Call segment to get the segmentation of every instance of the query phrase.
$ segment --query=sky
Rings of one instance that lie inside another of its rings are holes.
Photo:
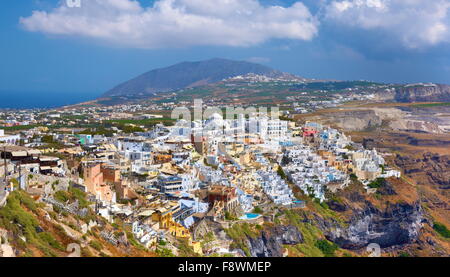
[[[94,98],[120,83],[152,69],[168,66],[179,62],[203,60],[217,57],[256,62],[287,72],[308,78],[344,80],[366,80],[397,83],[430,82],[450,84],[450,0],[215,0],[23,0],[19,1],[7,1],[0,10],[0,93],[6,106],[10,95],[32,94],[37,98],[40,94],[51,93],[69,97]]]

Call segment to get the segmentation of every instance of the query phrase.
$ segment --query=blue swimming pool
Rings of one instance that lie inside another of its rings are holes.
[[[246,214],[239,219],[243,220],[247,220],[256,219],[262,216],[260,214],[248,213]]]

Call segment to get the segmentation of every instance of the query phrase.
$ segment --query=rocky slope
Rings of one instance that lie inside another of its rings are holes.
[[[423,157],[415,158],[405,155],[397,155],[395,161],[396,165],[404,169],[405,174],[414,179],[420,184],[426,185],[433,185],[444,191],[450,190],[450,156],[443,156],[436,154],[430,153],[426,153],[421,156]]]
[[[364,210],[356,212],[348,223],[348,227],[337,227],[325,228],[327,238],[345,249],[358,250],[368,246],[370,243],[377,243],[383,248],[408,244],[415,242],[419,236],[420,231],[423,218],[423,213],[419,204],[399,204],[391,205],[383,211],[372,206],[369,202]]]
[[[295,226],[289,225],[290,226],[279,225],[271,228],[266,229],[262,231],[260,235],[255,237],[248,236],[247,241],[250,251],[252,257],[283,257],[283,245],[295,245],[304,242],[302,235]]]
[[[140,246],[132,235],[128,227],[117,225],[113,226],[102,218],[97,216],[91,211],[82,216],[69,213],[56,206],[37,201],[24,191],[15,191],[9,195],[6,205],[0,209],[0,257],[107,257],[147,257],[156,256],[156,254]],[[77,196],[82,197],[81,190]],[[68,198],[73,196],[67,193]]]

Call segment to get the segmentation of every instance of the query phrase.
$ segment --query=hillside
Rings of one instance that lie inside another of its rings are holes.
[[[55,199],[62,203],[67,200],[72,206],[76,202],[79,207],[84,207],[89,211],[83,215],[73,214],[56,206],[41,201],[37,201],[25,191],[15,191],[9,195],[7,202],[4,207],[0,208],[0,257],[132,257],[153,257],[157,255],[143,247],[134,239],[129,226],[116,223],[111,224],[101,217],[97,216],[88,206],[87,195],[81,191],[74,189],[67,191],[60,191],[55,193]]]
[[[258,64],[242,61],[235,61],[223,59],[213,59],[209,60],[196,62],[184,62],[169,67],[152,70],[119,85],[104,94],[103,97],[129,95],[143,95],[177,90],[180,89],[196,87],[213,83],[229,78],[242,75],[253,74],[262,75],[275,78],[283,77],[296,78],[295,76]]]

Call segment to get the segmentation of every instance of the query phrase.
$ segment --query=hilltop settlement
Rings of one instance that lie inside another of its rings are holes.
[[[276,118],[260,113],[241,115],[234,119],[224,119],[220,113],[214,113],[201,120],[187,121],[183,120],[171,121],[158,115],[140,113],[141,106],[130,106],[121,112],[117,107],[86,114],[77,109],[14,114],[29,127],[22,129],[12,120],[5,120],[7,131],[0,130],[0,172],[1,180],[0,207],[7,207],[10,195],[26,192],[42,209],[46,220],[64,222],[66,217],[78,219],[64,228],[69,235],[79,233],[77,240],[94,252],[96,247],[86,236],[95,230],[100,230],[100,239],[115,246],[124,243],[123,233],[141,249],[165,255],[186,255],[180,252],[181,243],[193,255],[221,255],[242,256],[257,255],[234,239],[232,226],[259,226],[276,223],[280,214],[287,210],[304,209],[309,201],[324,206],[329,193],[345,189],[356,180],[367,194],[375,193],[381,180],[401,177],[400,171],[388,166],[384,159],[391,153],[381,153],[371,146],[353,142],[351,137],[336,129],[313,122],[299,124],[280,111]],[[23,248],[7,243],[7,223],[0,225],[3,245],[0,254],[14,256],[24,255]],[[82,129],[67,127],[77,122],[91,124],[96,121],[120,123],[107,128],[99,127]],[[32,241],[26,230],[19,229],[14,235],[27,244]],[[287,255],[287,250],[281,250],[267,255]],[[45,127],[44,122],[50,123],[53,128]]]

